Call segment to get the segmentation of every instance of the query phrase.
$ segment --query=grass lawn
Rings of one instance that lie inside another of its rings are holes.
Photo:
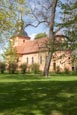
[[[71,76],[61,75],[55,75],[48,77],[50,78],[45,78],[41,76],[37,75],[31,75],[13,74],[15,75],[7,74],[0,74],[0,115],[77,115],[77,77],[72,75]]]

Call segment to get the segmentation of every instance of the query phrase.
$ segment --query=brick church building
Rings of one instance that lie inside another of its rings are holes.
[[[23,63],[28,63],[26,64],[30,65],[34,63],[38,63],[40,66],[40,70],[44,70],[45,62],[47,58],[48,54],[47,50],[43,48],[44,42],[45,43],[46,43],[48,39],[47,37],[39,38],[41,39],[31,40],[30,38],[26,32],[24,31],[23,26],[23,22],[21,18],[18,22],[18,29],[16,33],[16,36],[10,39],[10,41],[13,41],[13,47],[15,47],[17,51],[18,57],[18,63],[19,65]],[[53,56],[50,67],[50,71],[56,71],[57,68],[61,69],[59,70],[61,71],[65,71],[63,70],[68,69],[70,72],[72,69],[71,53],[70,51],[58,51],[54,53]],[[57,39],[61,39],[62,41],[63,37],[62,35],[62,37],[58,35],[57,38]],[[42,47],[42,50],[39,49],[41,49]]]

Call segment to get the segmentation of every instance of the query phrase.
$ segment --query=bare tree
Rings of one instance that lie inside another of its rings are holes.
[[[47,76],[48,76],[50,64],[51,63],[52,55],[54,51],[54,43],[55,39],[54,32],[54,26],[55,22],[54,24],[55,16],[56,8],[58,0],[53,0],[52,3],[51,14],[52,12],[50,19],[51,19],[50,22],[50,27],[49,34],[49,38],[51,42],[51,45],[52,49],[51,47],[52,51],[50,52],[48,52],[48,56],[45,66],[44,71],[44,75]]]
[[[35,27],[37,27],[39,24],[44,23],[45,26],[49,28],[49,36],[48,43],[46,43],[46,47],[48,50],[48,56],[45,64],[44,71],[44,76],[48,76],[49,72],[50,64],[52,60],[53,54],[55,52],[59,50],[63,50],[67,49],[67,50],[71,49],[71,51],[74,47],[75,46],[76,46],[74,39],[72,38],[74,40],[69,39],[72,37],[64,36],[63,36],[65,40],[65,42],[56,42],[56,34],[60,29],[67,28],[69,30],[71,20],[74,26],[74,23],[71,18],[69,21],[65,21],[68,20],[70,16],[69,17],[68,13],[67,13],[66,18],[65,15],[66,11],[67,11],[68,5],[70,8],[70,3],[71,0],[64,2],[63,2],[60,0],[42,0],[44,1],[38,0],[33,0],[30,2],[29,0],[29,4],[32,4],[30,5],[31,7],[31,11],[29,15],[33,16],[32,17],[31,19],[33,18],[33,22],[32,20],[29,20],[26,25],[26,26],[30,26],[28,25]],[[71,2],[72,5],[75,2]],[[70,9],[69,7],[69,11],[72,12],[72,13],[74,12],[70,11]],[[76,8],[76,4],[75,7]],[[67,7],[65,7],[66,5]],[[77,9],[74,9],[76,10],[77,10]]]
[[[41,2],[42,1],[38,0],[32,5],[34,5],[32,9],[31,7],[31,12],[33,16],[33,17],[36,21],[35,25],[29,22],[30,23],[26,25],[28,26],[29,25],[36,27],[40,24],[43,23],[45,23],[47,28],[48,26],[49,28],[49,40],[48,40],[50,44],[49,50],[50,49],[49,51],[48,49],[48,56],[45,64],[44,71],[44,75],[47,76],[48,76],[49,70],[50,65],[52,57],[54,50],[55,35],[54,29],[55,25],[55,21],[56,11],[58,0],[45,0]],[[37,5],[34,4],[38,3],[37,4]]]

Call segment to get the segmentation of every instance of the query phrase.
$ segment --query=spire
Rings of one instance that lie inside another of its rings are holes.
[[[28,38],[28,34],[24,31],[24,22],[22,18],[22,16],[23,15],[19,14],[17,24],[16,23],[17,27],[17,31],[16,34],[21,36],[25,36],[23,37],[27,36]]]
[[[22,15],[20,13],[18,19],[18,20],[17,24],[18,22],[17,26],[18,24],[18,30],[21,31],[24,29],[24,23],[22,19]]]

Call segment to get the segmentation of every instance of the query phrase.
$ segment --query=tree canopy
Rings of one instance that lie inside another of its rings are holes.
[[[39,33],[35,35],[35,39],[44,38],[42,37],[47,37],[47,35],[44,31],[44,33]]]
[[[28,12],[27,5],[27,4],[26,0],[0,0],[0,35],[3,34],[7,35],[6,34],[6,33],[10,34],[12,36],[15,31],[17,27],[16,26],[17,21],[21,14],[22,15],[24,16],[26,11],[27,12]]]
[[[62,4],[61,6],[62,12],[60,12],[64,15],[62,17],[61,15],[62,22],[63,27],[64,25],[64,32],[69,38],[69,40],[75,40],[77,37],[77,0],[72,0],[74,1],[70,0],[69,1]]]
[[[10,41],[8,46],[5,50],[3,56],[5,62],[8,63],[17,63],[18,59],[17,51],[15,47],[14,49],[12,42]]]

